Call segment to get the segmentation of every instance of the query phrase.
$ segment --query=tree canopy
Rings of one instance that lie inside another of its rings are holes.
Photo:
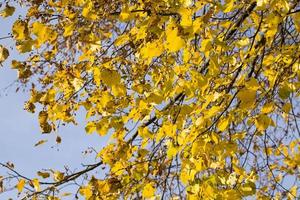
[[[37,112],[42,134],[51,134],[57,131],[61,125],[76,124],[76,114],[84,112],[87,122],[85,128],[86,134],[110,135],[110,142],[102,149],[97,149],[97,163],[87,166],[83,170],[71,173],[52,169],[48,171],[39,171],[36,177],[29,178],[14,170],[12,164],[0,164],[15,175],[16,189],[22,199],[62,199],[70,195],[91,200],[113,199],[241,199],[252,196],[258,199],[294,199],[299,195],[300,163],[299,97],[300,79],[300,3],[295,0],[95,0],[9,0],[2,4],[1,16],[5,18],[15,14],[16,7],[23,7],[27,14],[19,17],[13,24],[10,37],[16,42],[10,46],[24,56],[22,60],[13,59],[11,67],[18,71],[18,81],[30,91],[30,97],[24,107],[29,112]],[[4,66],[8,65],[5,61],[9,55],[9,47],[0,45],[0,62]],[[65,185],[76,182],[78,191],[73,194],[63,193]],[[77,184],[77,179],[83,179],[82,184]],[[0,181],[5,186],[6,181]]]

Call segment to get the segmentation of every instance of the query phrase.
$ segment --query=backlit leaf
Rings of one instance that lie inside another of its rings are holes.
[[[26,182],[25,181],[24,179],[20,179],[17,185],[16,186],[17,189],[20,194],[22,192]]]

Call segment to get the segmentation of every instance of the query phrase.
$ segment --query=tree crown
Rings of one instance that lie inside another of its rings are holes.
[[[142,198],[181,199],[240,199],[255,195],[258,199],[276,198],[296,198],[299,183],[292,186],[283,181],[299,178],[300,152],[298,120],[299,84],[300,77],[299,48],[300,16],[298,0],[228,0],[224,1],[208,0],[134,0],[130,1],[116,0],[20,0],[17,4],[26,6],[27,14],[14,22],[11,34],[18,52],[25,55],[25,60],[12,60],[11,67],[18,71],[18,80],[30,90],[31,96],[25,104],[25,109],[32,113],[37,112],[41,130],[45,134],[57,131],[61,124],[76,123],[76,113],[85,112],[87,121],[85,130],[88,134],[111,135],[111,142],[97,153],[98,162],[72,174],[57,171],[39,172],[36,178],[18,177],[17,189],[25,198],[37,198],[60,199],[63,186],[80,178],[85,179],[78,192],[87,199],[138,199]],[[9,2],[3,5],[1,16],[6,17],[13,15],[17,3]],[[104,177],[83,176],[89,172],[106,168],[108,172]],[[8,49],[0,45],[0,63],[4,62],[9,55]],[[9,170],[13,170],[12,166],[1,164]]]

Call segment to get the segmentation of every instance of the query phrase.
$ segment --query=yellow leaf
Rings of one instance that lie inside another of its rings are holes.
[[[272,119],[270,118],[265,114],[262,114],[258,116],[255,120],[255,124],[257,128],[259,131],[263,131],[267,129],[269,126],[273,126],[275,125]]]
[[[75,28],[76,23],[75,25],[75,23],[71,23],[67,25],[66,24],[63,36],[66,37],[71,36],[72,35]]]
[[[53,130],[52,129],[51,125],[47,122],[48,118],[48,113],[44,111],[41,111],[39,114],[39,119],[40,127],[43,133],[49,133]]]
[[[151,104],[155,103],[153,104],[160,104],[164,99],[162,94],[158,92],[154,92],[150,94],[147,93],[146,96],[147,97],[146,102]]]
[[[25,40],[18,42],[18,43],[16,47],[19,52],[22,53],[30,52],[32,49],[33,44],[34,46],[34,41],[32,40]]]
[[[147,30],[148,26],[147,25],[143,25],[145,26],[142,26],[138,28],[135,27],[131,30],[133,31],[135,30],[136,31],[135,36],[136,34],[136,40],[140,40],[145,38],[147,35]]]
[[[256,188],[256,187],[255,183],[251,182],[248,182],[244,184],[241,188],[242,193],[246,196],[250,196],[255,194]]]
[[[171,52],[175,52],[178,51],[186,45],[185,40],[180,37],[178,33],[178,29],[175,22],[171,21],[168,25],[166,31],[166,43],[165,45],[167,49]]]
[[[169,159],[172,159],[173,157],[174,156],[178,153],[178,148],[175,147],[172,142],[168,142],[167,147],[168,145],[167,156]]]
[[[90,3],[86,4],[87,5],[83,8],[82,12],[82,16],[86,18],[87,19],[91,20],[95,20],[97,19],[97,15],[94,11],[93,9],[93,5],[91,1]]]
[[[125,168],[122,163],[123,162],[117,162],[112,166],[111,171],[113,174],[118,176],[122,175],[125,170]]]
[[[153,134],[149,131],[147,127],[139,127],[138,133],[141,137],[145,139],[152,138],[153,138]]]
[[[80,194],[84,196],[86,200],[87,199],[91,199],[90,198],[93,194],[92,189],[90,185],[89,185],[85,187],[81,187],[80,190]]]
[[[113,96],[121,97],[125,95],[126,95],[126,87],[121,84],[114,84],[116,85],[112,85],[112,93],[115,95]]]
[[[21,193],[25,185],[25,180],[24,179],[20,179],[17,185],[16,186],[17,189],[19,193]]]
[[[149,183],[144,186],[142,194],[144,198],[150,198],[154,196],[155,194],[155,189],[151,183]]]
[[[34,145],[35,147],[43,144],[47,142],[47,140],[41,140],[39,141]]]
[[[158,40],[155,40],[157,41],[149,42],[141,48],[140,53],[141,51],[141,57],[145,59],[149,58],[151,60],[152,58],[160,56],[163,52],[164,51],[162,43]]]
[[[266,26],[267,27],[266,31],[265,36],[267,43],[268,44],[269,44],[273,41],[274,37],[276,34],[277,33],[279,24],[282,22],[282,17],[277,15],[278,14],[273,13],[268,16],[268,19],[266,19],[266,22],[268,22]]]
[[[184,27],[187,27],[192,26],[193,22],[192,18],[193,14],[193,11],[191,9],[187,8],[181,8],[179,11],[179,12],[181,16],[181,20],[180,25]]]
[[[64,178],[64,173],[63,173],[59,171],[55,171],[53,175],[54,176],[54,180],[58,182],[58,181],[62,181]]]
[[[38,171],[37,174],[37,175],[43,177],[41,178],[46,178],[50,177],[50,174],[47,172]]]
[[[225,118],[223,118],[219,121],[218,126],[217,126],[220,131],[222,131],[226,130],[229,124],[229,118],[227,117]]]
[[[244,38],[239,41],[238,40],[238,45],[242,47],[249,45],[250,41],[250,39],[246,37]]]
[[[285,113],[289,113],[292,107],[290,103],[285,104],[282,108],[282,109]]]
[[[101,121],[96,124],[96,130],[99,135],[102,136],[106,134],[109,128],[108,129],[109,124],[107,118],[103,118]]]
[[[5,9],[0,12],[0,16],[4,17],[5,18],[13,15],[15,11],[15,7],[11,6],[10,6],[7,4],[5,8]]]
[[[134,16],[130,11],[128,7],[124,7],[121,12],[119,16],[120,20],[124,22],[125,22],[131,19],[132,16]]]
[[[13,35],[16,40],[23,40],[27,38],[28,36],[28,30],[27,23],[23,21],[19,20],[18,20],[13,24],[12,31]]]
[[[117,85],[119,84],[121,80],[121,76],[120,75],[117,71],[113,70],[103,69],[103,70],[99,72],[101,73],[95,73],[94,77],[95,79],[99,79],[105,84],[109,86]]]
[[[273,111],[274,107],[274,104],[272,103],[268,103],[266,104],[262,107],[261,112],[263,114],[267,114]]]
[[[195,18],[197,19],[193,20],[193,27],[192,27],[194,35],[196,33],[198,33],[202,30],[203,20],[202,18]]]
[[[240,132],[242,133],[237,133],[232,136],[232,140],[235,140],[240,139],[241,140],[245,138],[246,134],[245,132]]]
[[[201,43],[201,47],[200,49],[203,53],[204,51],[205,56],[208,57],[210,53],[210,51],[212,47],[211,40],[209,39],[204,39]]]
[[[76,16],[76,12],[74,12],[74,11],[69,9],[65,9],[63,13],[65,16],[71,20],[73,20]]]
[[[56,93],[55,89],[51,88],[53,89],[49,89],[40,99],[41,102],[50,103],[50,102],[54,102],[55,100]]]
[[[114,44],[117,46],[120,46],[124,44],[129,41],[129,36],[126,34],[120,36],[115,40]]]
[[[11,68],[14,69],[18,69],[19,70],[21,68],[25,67],[23,63],[16,60],[12,60],[11,64]]]
[[[32,24],[32,33],[34,33],[37,37],[37,48],[38,48],[43,44],[48,41],[49,43],[57,38],[57,33],[48,26],[41,23],[37,21]]]
[[[35,179],[32,180],[32,184],[34,188],[37,192],[40,191],[40,187],[39,180],[35,178]]]
[[[280,85],[279,92],[279,97],[283,99],[287,99],[293,91],[293,89],[289,86],[291,85],[285,84],[281,86]]]
[[[88,122],[85,128],[85,132],[86,130],[87,134],[90,134],[94,132],[95,130],[96,132],[96,124],[93,122]]]
[[[192,56],[191,52],[190,51],[190,50],[185,48],[183,52],[183,59],[184,63],[185,63],[189,62]]]
[[[256,94],[256,90],[244,89],[240,91],[237,95],[237,97],[241,100],[241,104],[240,105],[241,109],[245,109],[245,110],[250,108],[255,104]]]
[[[8,57],[9,56],[9,52],[6,48],[1,45],[0,46],[0,64],[5,61]]]
[[[296,196],[297,198],[297,188],[298,188],[296,184],[295,186],[291,187],[290,192],[288,194],[288,198],[291,199],[295,199]]]
[[[225,13],[233,11],[234,5],[235,0],[226,0],[225,5],[224,13],[225,11]]]
[[[226,190],[226,191],[224,195],[224,199],[242,199],[241,194],[242,193],[238,190],[237,190],[229,189],[231,190]]]
[[[245,83],[246,88],[253,90],[258,90],[256,89],[260,88],[260,86],[255,78],[252,77],[250,80]]]

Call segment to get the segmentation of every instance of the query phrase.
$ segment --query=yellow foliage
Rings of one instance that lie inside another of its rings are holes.
[[[299,11],[297,1],[279,0],[224,1],[188,0],[141,0],[131,1],[117,0],[113,1],[71,0],[23,0],[18,3],[25,7],[24,14],[13,20],[11,35],[0,40],[12,40],[0,46],[0,65],[12,56],[12,68],[18,72],[18,87],[30,92],[23,109],[32,113],[36,111],[42,133],[55,134],[38,141],[35,146],[48,142],[63,145],[61,127],[71,123],[75,125],[82,122],[81,116],[85,116],[84,128],[87,135],[96,132],[104,146],[94,147],[83,152],[87,157],[94,149],[97,155],[95,163],[78,169],[78,173],[70,169],[62,171],[44,169],[36,174],[46,180],[51,174],[55,181],[49,182],[21,178],[15,188],[33,199],[43,198],[43,194],[50,194],[49,199],[63,198],[64,186],[74,181],[79,184],[77,188],[81,197],[89,200],[108,199],[169,199],[226,199],[269,198],[271,190],[277,198],[292,198],[297,195],[297,187],[286,187],[283,174],[297,177],[297,167],[300,163],[298,139],[300,70],[299,59]],[[0,16],[7,17],[14,13],[15,9],[11,4],[4,4]],[[9,54],[16,49],[22,56]]]

